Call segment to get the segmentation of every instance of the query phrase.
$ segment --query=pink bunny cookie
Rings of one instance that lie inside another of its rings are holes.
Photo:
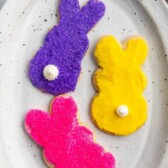
[[[51,112],[47,113],[40,110],[30,110],[25,119],[25,126],[27,133],[31,136],[34,141],[44,148],[43,154],[46,162],[48,166],[51,166],[55,168],[115,168],[115,161],[113,156],[109,153],[105,152],[103,148],[97,144],[93,142],[93,135],[88,128],[79,125],[77,118],[77,107],[74,101],[71,97],[67,97],[59,96],[54,99],[51,105]]]

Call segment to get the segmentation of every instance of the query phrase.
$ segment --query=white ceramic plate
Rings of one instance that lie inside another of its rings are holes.
[[[168,10],[165,3],[161,0],[104,0],[107,9],[104,17],[89,34],[90,46],[82,62],[82,72],[75,92],[69,94],[74,97],[78,104],[80,120],[90,128],[94,132],[97,142],[103,146],[115,156],[117,168],[168,168],[168,103],[168,69],[167,60],[168,48],[165,47],[168,43]],[[23,128],[23,123],[24,117],[27,111],[32,108],[36,108],[48,110],[48,105],[53,96],[41,92],[32,86],[27,76],[27,65],[42,43],[45,34],[53,25],[57,23],[57,17],[56,17],[58,2],[57,0],[8,0],[0,14],[0,107],[0,167],[5,168],[46,168],[42,158],[41,149],[28,137]],[[91,80],[92,75],[97,66],[94,61],[92,53],[97,40],[102,36],[109,34],[115,35],[121,41],[132,35],[140,34],[146,38],[150,49],[148,58],[144,66],[144,70],[148,77],[149,84],[145,94],[149,107],[149,117],[145,125],[132,135],[125,137],[120,137],[108,135],[100,131],[94,126],[89,117],[89,108],[90,102],[95,93]],[[80,0],[81,5],[84,4],[85,0]],[[47,22],[43,21],[47,18]]]

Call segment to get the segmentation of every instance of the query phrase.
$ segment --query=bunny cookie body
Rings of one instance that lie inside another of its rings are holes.
[[[95,0],[90,0],[84,7],[80,9],[78,0],[61,0],[59,7],[60,19],[59,24],[52,29],[46,36],[43,47],[39,49],[39,50],[35,56],[30,62],[29,69],[29,76],[33,85],[43,91],[54,95],[58,95],[66,93],[70,91],[74,91],[81,69],[81,61],[83,57],[85,52],[87,51],[89,42],[87,36],[88,31],[97,23],[104,14],[105,10],[105,6],[102,2]]]
[[[141,69],[141,65],[142,65],[147,55],[148,48],[146,43],[144,39],[138,36],[133,37],[128,40],[122,48],[121,44],[112,36],[106,36],[101,39],[97,45],[95,52],[95,57],[100,69],[98,69],[94,75],[93,80],[96,90],[97,88],[98,93],[92,100],[91,112],[91,116],[94,123],[102,130],[109,133],[117,135],[127,135],[135,131],[145,123],[147,116],[147,104],[143,96],[143,92],[147,84],[147,80],[144,74]]]
[[[55,98],[52,103],[50,107],[51,107],[51,114],[37,110],[31,110],[27,115],[25,121],[25,126],[26,130],[33,140],[37,143],[44,148],[43,154],[46,161],[48,165],[52,165],[53,167],[62,168],[114,168],[115,164],[113,156],[109,153],[105,152],[103,148],[97,144],[93,142],[93,135],[85,126],[80,126],[76,116],[77,110],[76,105],[74,101],[71,97],[66,98],[61,96]]]

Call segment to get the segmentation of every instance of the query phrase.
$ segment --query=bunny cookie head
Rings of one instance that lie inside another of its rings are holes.
[[[143,96],[143,92],[147,84],[147,80],[144,74],[141,69],[141,66],[146,58],[148,49],[147,44],[144,39],[138,36],[135,36],[129,39],[122,47],[120,43],[112,36],[106,36],[101,39],[97,45],[95,52],[95,57],[100,68],[95,73],[93,79],[94,85],[98,92],[98,94],[93,98],[91,110],[91,116],[94,123],[102,130],[109,133],[117,135],[127,135],[135,131],[145,123],[147,116],[147,104]]]
[[[61,0],[59,7],[60,19],[59,24],[56,26],[47,34],[43,45],[36,54],[34,58],[30,61],[29,70],[29,76],[33,85],[43,91],[54,95],[58,95],[66,93],[74,90],[81,70],[81,61],[84,55],[88,48],[88,44],[89,44],[87,36],[88,31],[99,21],[104,14],[105,10],[105,7],[103,3],[97,0],[89,0],[87,4],[82,8],[80,9],[78,0]]]
[[[115,164],[114,157],[109,153],[105,152],[103,148],[97,144],[93,142],[93,135],[85,126],[80,126],[76,116],[77,110],[76,105],[74,101],[71,97],[66,97],[59,96],[54,99],[51,105],[51,114],[37,110],[31,110],[27,115],[25,121],[25,126],[26,130],[33,140],[37,143],[44,148],[43,156],[45,160],[48,165],[52,165],[53,167],[66,168],[80,168],[78,167],[85,168],[114,168]]]

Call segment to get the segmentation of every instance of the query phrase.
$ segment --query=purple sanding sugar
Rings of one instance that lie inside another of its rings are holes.
[[[36,54],[34,58],[30,61],[29,70],[29,75],[33,85],[43,91],[54,95],[58,95],[66,93],[75,90],[76,85],[81,69],[81,61],[84,55],[88,48],[89,42],[87,36],[88,31],[103,17],[105,11],[105,7],[103,3],[99,1],[95,0],[90,0],[84,7],[80,9],[78,0],[61,0],[59,7],[60,20],[58,25],[53,27],[53,29],[46,35],[43,46]],[[44,67],[49,64],[56,65],[59,70],[59,76],[55,80],[51,81],[46,80],[43,75],[43,71]]]

